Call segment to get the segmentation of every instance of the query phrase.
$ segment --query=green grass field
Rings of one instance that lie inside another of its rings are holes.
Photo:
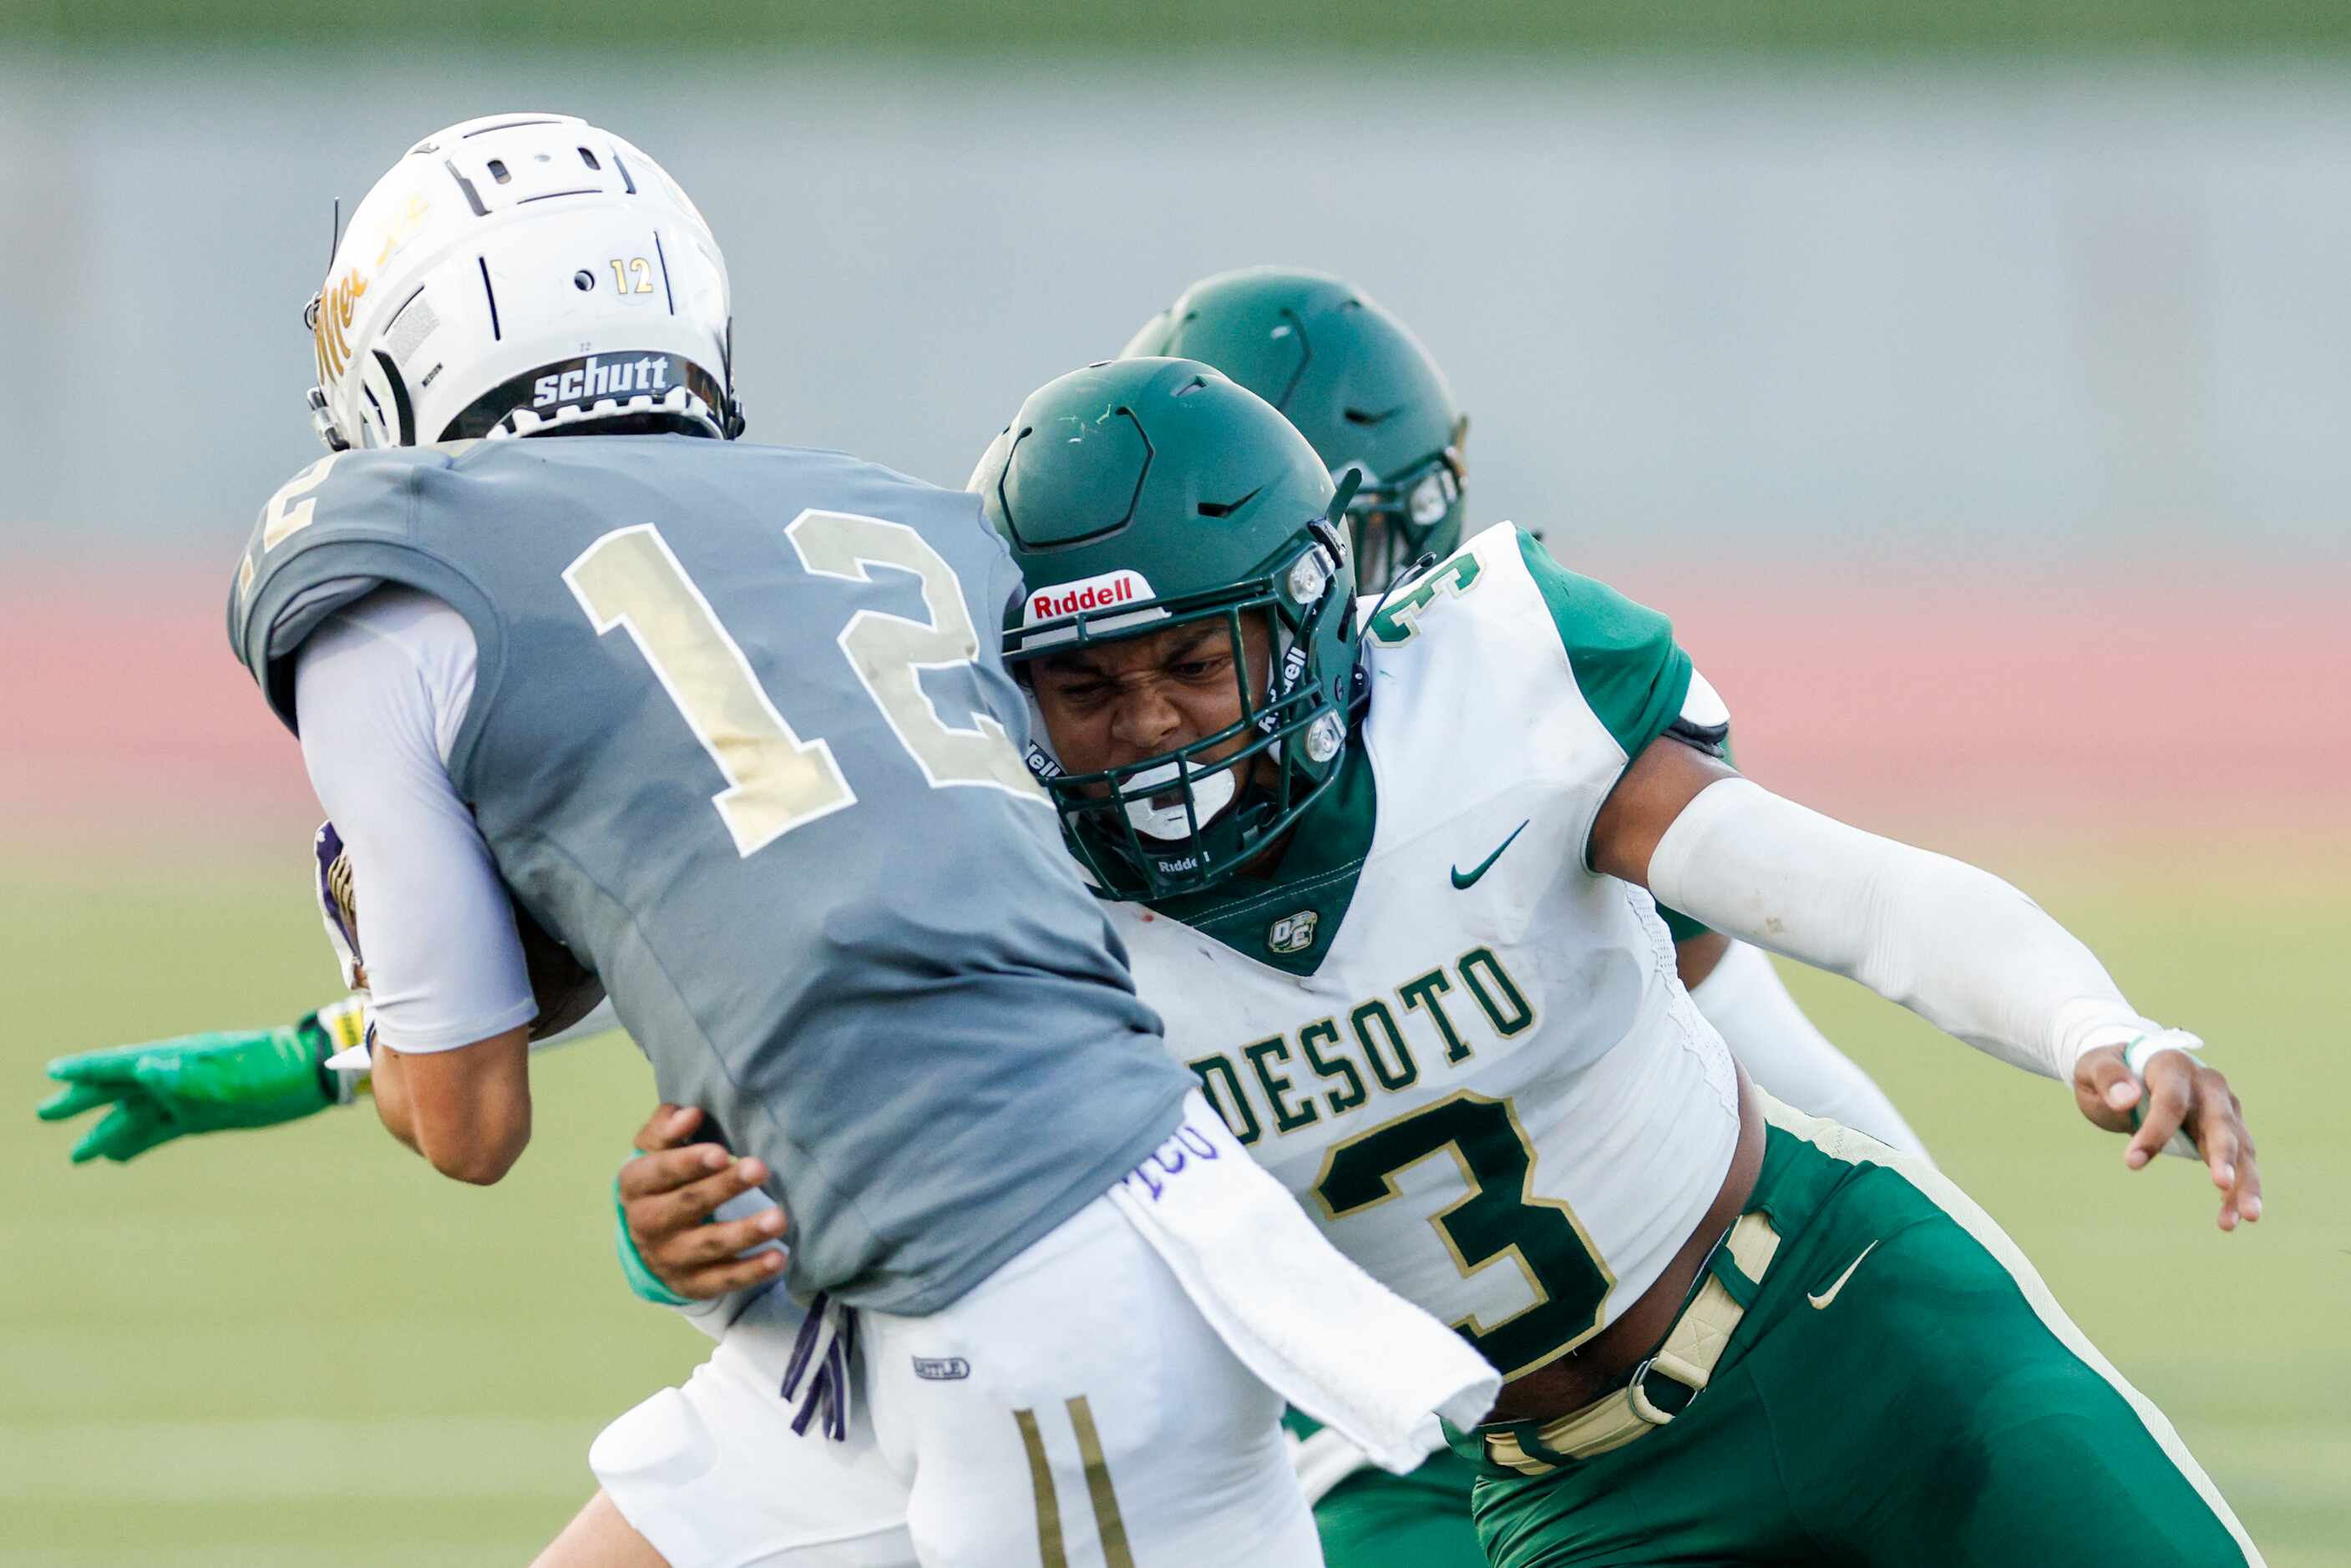
[[[148,867],[108,880],[18,863],[0,924],[8,1005],[4,1083],[17,1119],[0,1171],[29,1201],[6,1224],[8,1270],[0,1327],[0,1563],[16,1568],[520,1563],[590,1492],[583,1452],[602,1421],[694,1366],[704,1344],[690,1327],[630,1300],[608,1255],[610,1173],[651,1096],[644,1064],[619,1038],[543,1062],[535,1148],[504,1186],[483,1192],[443,1181],[357,1113],[328,1113],[291,1128],[179,1143],[123,1168],[68,1168],[69,1134],[32,1121],[45,1057],[75,1047],[297,1013],[331,992],[331,975],[299,887],[281,857],[222,878]],[[2205,1032],[2247,1101],[2263,1150],[2271,1218],[2235,1238],[2217,1234],[2201,1175],[2175,1162],[2127,1177],[2114,1145],[2080,1127],[2062,1092],[1983,1060],[1841,981],[1803,976],[1801,992],[1826,1027],[1879,1075],[1957,1178],[2012,1231],[2095,1340],[2168,1410],[2278,1568],[2351,1562],[2351,1159],[2343,1137],[2350,856],[2229,875],[2152,853],[2144,861],[2053,871],[2001,862],[2102,950],[2143,1007]]]

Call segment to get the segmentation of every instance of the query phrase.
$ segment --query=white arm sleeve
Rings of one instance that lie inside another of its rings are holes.
[[[331,618],[304,643],[296,670],[296,702],[305,762],[316,792],[349,847],[361,918],[363,949],[379,1039],[399,1052],[427,1053],[465,1046],[528,1023],[537,1012],[510,901],[476,824],[456,794],[444,761],[469,699],[474,649],[471,630],[453,608],[419,594],[387,589]]]
[[[2159,1027],[2133,1012],[2095,955],[2019,890],[1975,867],[1860,831],[1772,794],[1749,780],[1733,777],[1708,785],[1687,805],[1660,840],[1649,867],[1649,887],[1660,901],[1728,935],[1857,981],[1981,1050],[2026,1069],[2066,1081],[2082,1054]]]
[[[1714,970],[1689,994],[1757,1083],[1802,1112],[1851,1127],[1898,1150],[1924,1154],[1923,1145],[1879,1086],[1822,1033],[1803,1012],[1762,950],[1744,942],[1732,942]]]

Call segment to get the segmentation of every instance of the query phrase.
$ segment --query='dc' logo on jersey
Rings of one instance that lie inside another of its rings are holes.
[[[1269,950],[1278,954],[1293,954],[1309,950],[1313,945],[1320,916],[1317,911],[1309,909],[1275,920],[1268,930],[1266,940]]]
[[[1144,574],[1130,568],[1122,568],[1102,575],[1039,589],[1026,597],[1023,624],[1030,626],[1064,617],[1150,600],[1155,595]]]

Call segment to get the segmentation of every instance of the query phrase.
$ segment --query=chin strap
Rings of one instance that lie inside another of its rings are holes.
[[[326,392],[322,387],[313,386],[307,394],[307,402],[314,432],[329,452],[338,452],[350,450],[350,443],[341,434],[329,410]],[[312,308],[317,307],[315,298]]]

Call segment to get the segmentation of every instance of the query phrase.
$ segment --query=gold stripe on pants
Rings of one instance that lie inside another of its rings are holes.
[[[1107,1568],[1134,1568],[1121,1512],[1088,1397],[1078,1395],[1064,1403],[1078,1444],[1086,1486]],[[1069,1568],[1055,1483],[1034,1411],[1024,1409],[1014,1412],[1031,1473],[1032,1490],[1039,1522],[1039,1544],[1043,1568]]]
[[[1014,1412],[1031,1473],[1033,1493],[1038,1520],[1039,1543],[1043,1568],[1068,1568],[1056,1490],[1033,1410],[1022,1409]]]

